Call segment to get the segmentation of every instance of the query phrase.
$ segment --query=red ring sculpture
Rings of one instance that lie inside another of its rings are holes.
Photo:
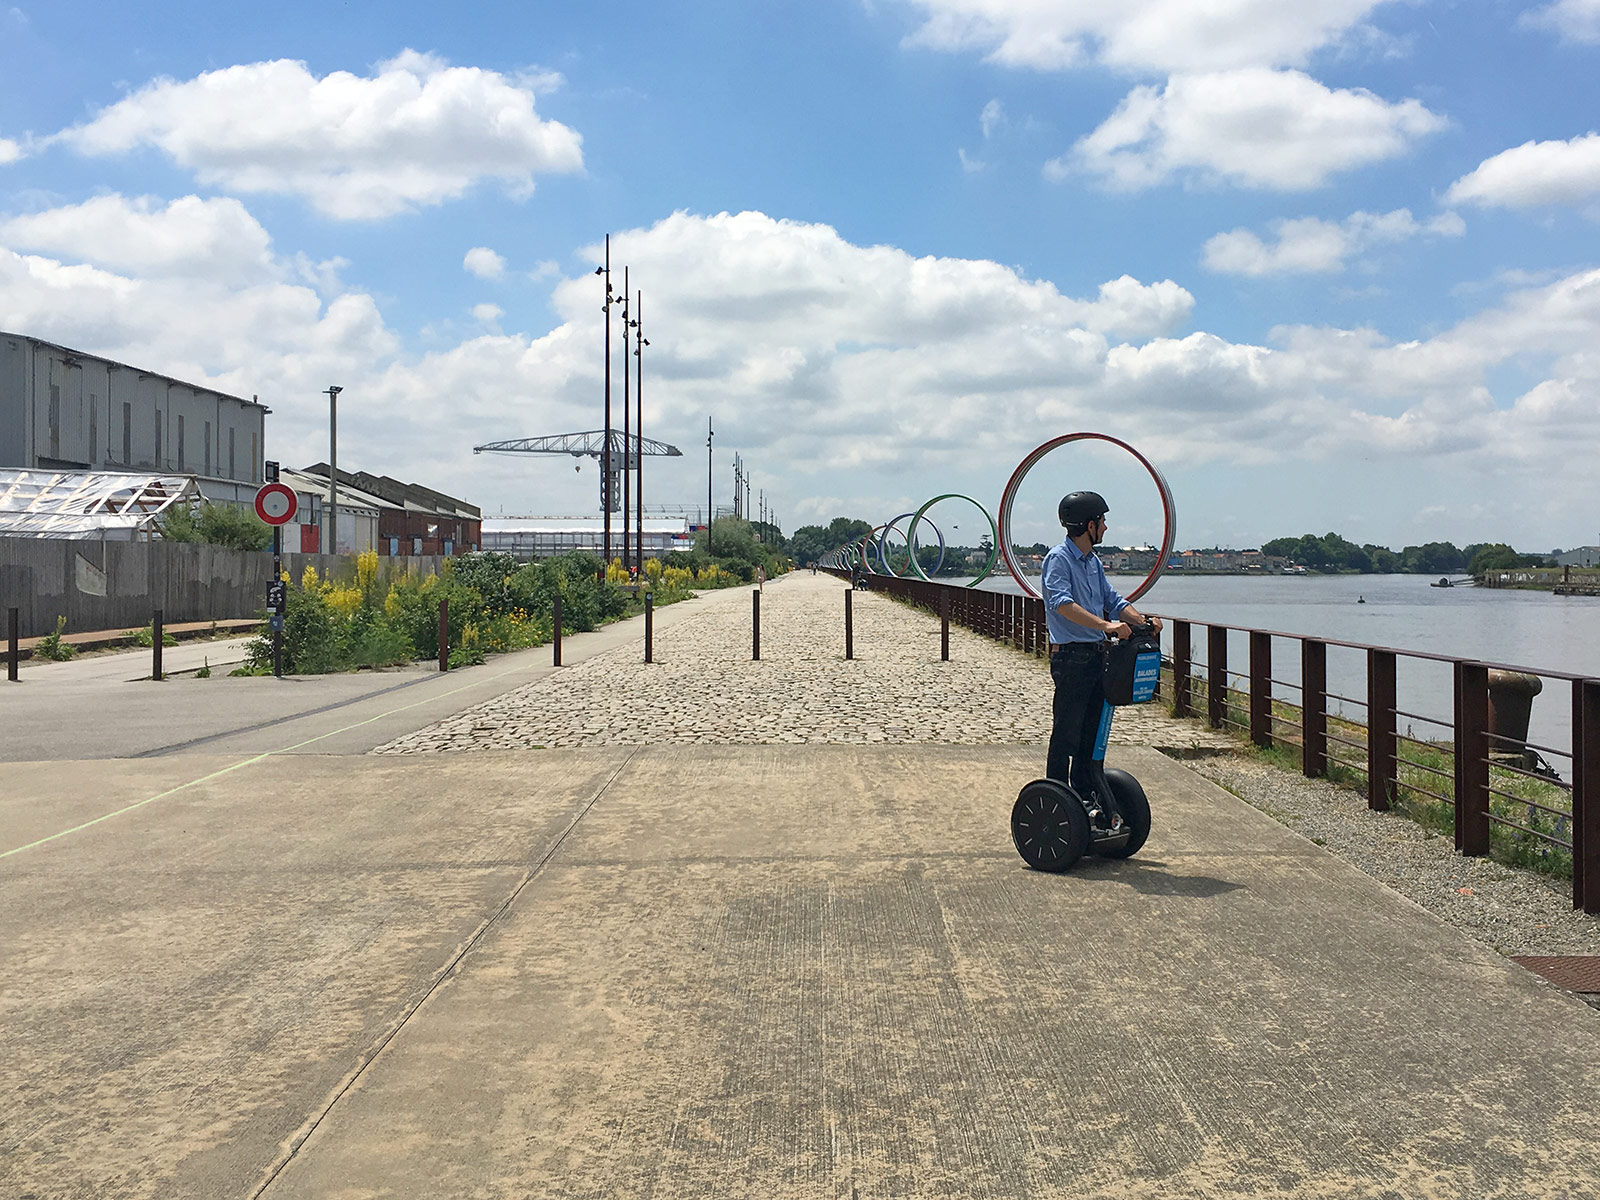
[[[1112,436],[1091,432],[1077,432],[1054,438],[1038,446],[1023,459],[1014,472],[1003,493],[997,519],[1001,550],[1006,566],[1026,594],[1038,600],[1040,594],[1026,580],[1014,555],[1010,530],[1012,509],[1017,492],[1029,471],[1049,452],[1069,443],[1081,440],[1094,440],[1106,442],[1126,450],[1149,472],[1159,491],[1164,513],[1164,537],[1155,563],[1149,575],[1126,597],[1131,603],[1150,591],[1163,571],[1176,538],[1176,514],[1170,487],[1158,469],[1131,445]]]

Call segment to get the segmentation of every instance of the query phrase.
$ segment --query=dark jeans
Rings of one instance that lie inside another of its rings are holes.
[[[1070,645],[1052,652],[1050,667],[1055,686],[1053,705],[1053,725],[1047,757],[1047,777],[1067,782],[1080,796],[1088,798],[1095,790],[1099,776],[1099,764],[1093,757],[1104,705],[1103,674],[1104,658],[1098,647],[1086,644],[1082,646]]]

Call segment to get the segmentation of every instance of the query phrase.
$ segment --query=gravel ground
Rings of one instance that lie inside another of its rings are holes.
[[[1242,750],[1212,757],[1184,758],[1194,770],[1466,933],[1506,955],[1600,955],[1600,920],[1572,908],[1570,883],[1502,865],[1487,858],[1469,858],[1456,854],[1451,838],[1434,833],[1402,815],[1369,811],[1363,794],[1323,780],[1311,780],[1270,765]]]

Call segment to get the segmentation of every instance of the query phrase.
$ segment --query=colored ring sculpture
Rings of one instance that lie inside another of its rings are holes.
[[[877,543],[879,560],[888,574],[896,578],[902,578],[889,564],[886,544],[889,533],[896,530],[899,522],[915,514],[909,511],[896,517],[885,525]],[[939,554],[933,569],[935,575],[942,566],[947,549],[944,534],[931,520],[927,522],[937,535],[939,546]],[[907,541],[908,559],[910,555],[910,543],[908,537]]]
[[[1133,602],[1148,592],[1162,573],[1176,539],[1176,514],[1170,487],[1161,472],[1147,459],[1129,444],[1111,436],[1092,432],[1078,432],[1055,438],[1038,446],[1018,465],[1003,493],[999,513],[999,544],[1008,569],[1026,594],[1036,599],[1041,597],[1024,576],[1012,551],[1010,532],[1012,508],[1018,491],[1028,472],[1049,452],[1069,443],[1081,440],[1103,441],[1126,450],[1148,471],[1159,491],[1164,513],[1164,536],[1156,562],[1149,574],[1126,598]]]
[[[999,550],[999,535],[995,520],[980,502],[967,495],[955,493],[946,493],[934,497],[921,506],[914,515],[907,533],[907,539],[912,569],[922,581],[931,582],[918,561],[915,552],[915,532],[925,513],[931,506],[945,499],[962,499],[974,504],[990,524],[991,532],[991,552],[988,560],[978,575],[965,586],[975,587],[993,571]]]

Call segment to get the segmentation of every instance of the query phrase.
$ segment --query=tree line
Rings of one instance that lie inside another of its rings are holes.
[[[1356,545],[1333,531],[1320,536],[1312,534],[1277,538],[1261,544],[1262,554],[1286,558],[1313,571],[1388,574],[1411,573],[1433,575],[1470,574],[1477,577],[1493,570],[1552,565],[1548,555],[1520,553],[1505,543],[1474,543],[1461,548],[1447,541],[1408,546],[1399,551],[1373,544]]]

